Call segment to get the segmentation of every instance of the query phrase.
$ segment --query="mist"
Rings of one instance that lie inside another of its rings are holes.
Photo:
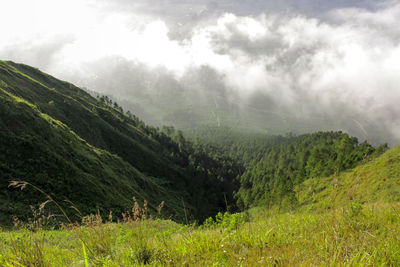
[[[298,134],[320,130],[341,130],[370,142],[398,145],[400,141],[400,21],[400,1],[394,1],[346,1],[258,1],[155,1],[151,4],[147,1],[54,1],[46,0],[34,1],[19,0],[0,2],[3,14],[0,18],[0,58],[32,65],[57,77],[102,94],[112,95],[117,101],[151,124],[172,124],[184,128],[208,124],[280,134],[291,132]]]

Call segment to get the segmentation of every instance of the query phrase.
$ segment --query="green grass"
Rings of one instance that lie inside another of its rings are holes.
[[[323,179],[318,184],[315,179],[306,181],[298,187],[297,195],[301,204],[295,211],[283,212],[276,207],[268,209],[262,207],[254,208],[244,213],[234,214],[219,214],[214,218],[209,218],[202,226],[178,224],[170,220],[143,219],[143,209],[137,206],[131,215],[121,222],[102,221],[100,216],[85,217],[81,224],[58,230],[46,230],[44,222],[36,223],[39,219],[32,219],[29,224],[23,224],[11,231],[0,232],[0,265],[9,266],[85,266],[87,261],[88,265],[117,266],[310,266],[400,266],[400,203],[392,197],[398,190],[400,163],[400,148],[397,147],[372,160],[349,171]]]
[[[400,148],[397,147],[372,160],[350,171],[320,180],[320,184],[313,180],[305,181],[298,189],[297,193],[300,201],[300,208],[290,212],[281,212],[276,208],[268,209],[259,207],[240,214],[218,214],[215,219],[209,218],[202,226],[178,224],[170,220],[148,219],[143,218],[143,209],[139,208],[121,222],[103,221],[100,216],[93,215],[84,218],[80,225],[67,226],[58,230],[46,230],[45,220],[39,221],[38,217],[31,219],[30,223],[21,225],[12,230],[0,232],[0,265],[5,266],[141,266],[145,265],[154,266],[400,266],[400,202],[393,198],[398,189],[400,164]]]
[[[331,208],[335,205],[343,206],[352,203],[370,204],[378,202],[385,203],[400,202],[400,147],[394,147],[380,156],[353,169],[342,172],[337,175],[331,177],[321,178],[320,177],[307,180],[301,184],[296,189],[296,193],[301,209],[316,210]],[[336,178],[337,187],[334,191],[333,186]],[[335,201],[331,201],[334,195]]]
[[[400,266],[400,205],[396,203],[367,205],[356,209],[350,207],[318,213],[294,212],[281,214],[260,208],[250,211],[250,221],[231,225],[232,216],[223,221],[205,226],[183,225],[166,220],[149,220],[120,223],[101,222],[94,217],[81,226],[56,231],[39,229],[33,232],[26,229],[0,232],[0,265],[8,266],[85,266],[85,259],[92,265],[100,264],[104,266],[140,266],[146,264],[153,266],[305,266]]]
[[[260,207],[238,214],[219,214],[214,218],[207,219],[202,226],[178,224],[170,220],[164,220],[144,218],[145,210],[138,206],[120,222],[103,221],[100,216],[93,215],[84,217],[80,225],[70,225],[58,230],[47,230],[46,218],[35,212],[36,217],[12,230],[0,232],[0,266],[84,266],[88,265],[119,266],[320,266],[400,266],[400,202],[393,198],[398,189],[400,164],[400,148],[397,147],[372,160],[349,171],[319,181],[309,180],[302,183],[297,192],[300,206],[295,211],[283,212],[276,208],[268,209]]]

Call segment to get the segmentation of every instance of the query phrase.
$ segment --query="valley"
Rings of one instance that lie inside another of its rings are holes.
[[[149,265],[160,266],[208,266],[212,265],[239,266],[259,265],[263,266],[348,265],[398,265],[400,261],[397,235],[400,225],[399,207],[400,179],[400,147],[389,148],[387,144],[373,145],[341,131],[332,131],[301,134],[273,135],[255,131],[245,131],[212,124],[181,129],[170,126],[151,126],[110,98],[102,95],[93,96],[71,83],[59,80],[33,67],[8,61],[0,61],[0,264],[6,266],[90,266],[95,265],[114,266]]]

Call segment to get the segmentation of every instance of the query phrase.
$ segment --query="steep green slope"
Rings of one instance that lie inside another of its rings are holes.
[[[154,208],[164,199],[167,203],[167,213],[177,216],[181,213],[180,203],[182,194],[166,190],[158,180],[145,176],[128,163],[104,150],[98,149],[90,145],[74,133],[64,124],[41,112],[33,105],[0,89],[0,153],[0,170],[1,176],[0,199],[0,223],[10,223],[12,215],[23,217],[30,212],[29,206],[47,199],[31,188],[20,192],[7,188],[9,181],[21,179],[28,181],[46,190],[60,203],[66,199],[71,200],[83,214],[94,213],[98,210],[103,213],[112,210],[118,214],[128,209],[132,204],[132,196],[150,200],[150,206]]]
[[[333,176],[318,179],[316,178],[310,179],[297,186],[295,190],[299,200],[299,204],[308,209],[331,208],[335,205],[341,206],[346,205],[350,202],[355,203],[395,202],[400,200],[400,147],[395,147],[380,156],[352,169]]]
[[[132,203],[131,197],[135,195],[139,200],[148,199],[150,207],[155,208],[163,199],[166,203],[165,214],[179,220],[187,217],[200,220],[225,208],[224,195],[232,196],[232,188],[229,180],[235,179],[236,173],[226,175],[227,169],[223,168],[220,163],[201,150],[197,150],[178,131],[173,139],[157,129],[146,125],[130,113],[125,114],[116,104],[114,109],[104,101],[92,97],[84,91],[66,82],[60,81],[29,66],[0,61],[0,136],[0,189],[2,222],[11,222],[11,214],[26,215],[29,211],[29,205],[39,202],[38,193],[30,191],[19,192],[7,187],[10,180],[21,179],[29,181],[55,196],[58,201],[69,199],[84,213],[113,210],[116,214],[130,208]]]
[[[155,141],[148,138],[148,133],[140,131],[132,120],[127,122],[127,118],[114,109],[110,109],[100,103],[95,99],[82,90],[68,83],[60,81],[29,66],[8,62],[6,63],[0,63],[0,79],[7,84],[7,91],[32,103],[42,112],[66,124],[76,133],[92,145],[109,151],[117,154],[140,170],[150,175],[156,176],[160,176],[168,174],[172,177],[175,177],[178,182],[183,175],[178,171],[173,169],[170,164],[156,155],[158,152],[164,153],[165,149]]]

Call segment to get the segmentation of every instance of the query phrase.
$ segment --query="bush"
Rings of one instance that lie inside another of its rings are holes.
[[[231,214],[227,212],[223,213],[219,212],[215,217],[215,220],[211,217],[207,219],[206,220],[203,225],[206,228],[220,227],[226,229],[224,230],[230,231],[236,229],[248,221],[248,217],[246,213],[237,213]]]

